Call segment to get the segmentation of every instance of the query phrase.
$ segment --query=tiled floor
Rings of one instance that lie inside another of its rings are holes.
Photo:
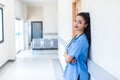
[[[23,51],[18,54],[17,53],[16,60],[17,61],[13,61],[9,62],[4,66],[0,69],[0,80],[64,80],[63,77],[62,71],[59,63],[58,58],[57,51],[55,50],[50,50],[44,51],[46,50],[39,51],[25,50],[27,51]]]

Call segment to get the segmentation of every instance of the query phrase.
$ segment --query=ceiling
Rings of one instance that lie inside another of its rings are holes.
[[[20,0],[23,2],[29,5],[30,6],[41,6],[45,3],[53,3],[59,1],[57,0]]]

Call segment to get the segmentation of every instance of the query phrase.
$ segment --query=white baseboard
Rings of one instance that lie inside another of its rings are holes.
[[[88,60],[88,70],[92,79],[91,80],[119,80],[113,76],[102,68],[93,62],[94,61]],[[93,79],[93,78],[94,78],[95,79]]]

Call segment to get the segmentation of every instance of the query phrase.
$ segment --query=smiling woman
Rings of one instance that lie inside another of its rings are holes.
[[[1,44],[4,40],[4,36],[3,25],[3,9],[4,8],[0,7],[0,42]]]

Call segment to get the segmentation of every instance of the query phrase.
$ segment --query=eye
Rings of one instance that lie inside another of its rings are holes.
[[[82,24],[82,22],[80,21],[77,22],[80,24]]]
[[[74,21],[75,22],[77,22],[76,18]]]

